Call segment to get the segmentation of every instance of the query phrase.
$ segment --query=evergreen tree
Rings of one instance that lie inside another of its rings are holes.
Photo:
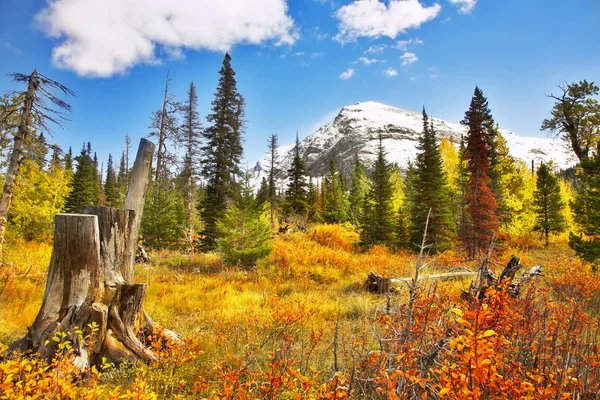
[[[268,143],[269,152],[270,156],[269,173],[268,187],[269,191],[270,215],[271,229],[275,229],[275,222],[274,218],[276,202],[276,181],[275,176],[278,159],[278,138],[276,134],[272,134],[269,138]]]
[[[96,153],[94,153],[93,161],[93,165],[94,173],[93,177],[94,197],[92,205],[99,205],[104,203],[104,195],[102,185],[102,172],[100,169],[98,158]],[[91,154],[91,146],[88,141],[89,149],[89,154]]]
[[[346,221],[348,217],[349,202],[348,201],[346,192],[347,184],[341,171],[337,169],[334,158],[330,159],[329,173],[324,177],[323,194],[323,220],[327,223],[341,223]]]
[[[98,175],[94,167],[94,163],[87,150],[91,150],[91,145],[88,149],[84,146],[81,151],[80,155],[75,158],[77,164],[77,168],[72,180],[72,189],[67,198],[65,204],[65,211],[69,213],[81,213],[86,205],[96,205],[96,194],[95,181]]]
[[[64,165],[66,170],[72,171],[73,169],[73,156],[72,149],[73,148],[69,147],[69,150],[65,155],[63,159]]]
[[[124,201],[127,193],[128,187],[128,169],[126,163],[126,159],[125,152],[122,152],[119,165],[119,169],[117,177],[117,183],[119,198],[118,202],[118,206],[120,207],[124,206]]]
[[[256,203],[257,207],[261,208],[263,207],[265,203],[269,202],[269,185],[266,178],[264,176],[261,181],[261,184],[257,192],[256,199]]]
[[[371,179],[371,188],[369,194],[365,198],[363,209],[363,220],[361,226],[361,243],[366,246],[376,244],[391,244],[394,235],[395,217],[392,202],[393,188],[390,179],[390,167],[385,158],[385,154],[381,136],[380,135],[379,140],[378,154]]]
[[[469,214],[470,219],[468,227],[461,238],[464,246],[468,253],[473,257],[480,250],[488,247],[497,231],[498,225],[496,212],[497,208],[497,203],[490,187],[490,160],[489,156],[490,152],[489,130],[492,119],[487,100],[480,89],[476,86],[469,110],[465,113],[465,118],[461,123],[468,127],[467,145],[465,152],[469,174],[466,196],[466,209]]]
[[[63,163],[60,156],[62,152],[61,148],[57,145],[55,144],[51,146],[53,151],[52,154],[50,164],[50,168],[54,166],[55,167],[60,168],[64,168]]]
[[[566,228],[563,212],[565,205],[561,198],[559,183],[557,178],[551,171],[546,164],[542,164],[537,171],[537,182],[534,201],[534,206],[537,216],[535,230],[541,230],[545,236],[546,246],[549,244],[549,236],[550,232],[563,232]]]
[[[119,193],[118,189],[116,173],[114,169],[112,156],[113,155],[109,154],[106,176],[104,187],[105,198],[107,206],[112,207],[117,207],[119,200]]]
[[[141,225],[141,231],[143,236],[144,244],[153,249],[161,249],[170,248],[172,249],[181,248],[184,242],[185,234],[184,229],[186,216],[183,197],[175,181],[169,177],[169,174],[163,173],[160,178],[161,180],[158,185],[151,183],[148,187]]]
[[[242,142],[242,136],[244,125],[244,102],[236,87],[235,74],[231,66],[231,57],[226,53],[220,73],[220,77],[215,97],[212,103],[212,112],[208,115],[207,120],[211,124],[203,133],[204,145],[202,149],[202,175],[206,181],[205,196],[202,209],[202,218],[204,222],[203,239],[203,248],[209,250],[214,248],[219,234],[217,227],[217,221],[224,217],[226,210],[239,191],[236,177],[240,175],[239,164],[243,153]]]
[[[218,249],[226,263],[230,265],[238,265],[244,268],[252,268],[258,260],[267,256],[271,253],[272,249],[270,242],[271,230],[269,225],[268,214],[266,207],[257,207],[249,182],[249,175],[246,173],[240,196],[236,200],[229,209],[223,219],[217,223],[220,233],[218,241]]]
[[[369,183],[364,166],[363,166],[357,154],[355,166],[351,174],[351,187],[349,197],[349,211],[350,221],[356,226],[358,226],[361,219],[361,212],[364,200],[369,190]]]
[[[579,257],[591,263],[594,263],[594,268],[597,272],[600,261],[600,145],[598,145],[595,156],[582,159],[581,167],[583,173],[581,177],[580,188],[574,201],[571,206],[574,213],[575,221],[581,229],[581,233],[577,235],[571,231],[570,235],[569,244],[577,253]],[[585,239],[583,235],[588,236]]]
[[[411,203],[410,224],[410,242],[419,244],[422,240],[424,228],[431,208],[431,212],[426,240],[431,243],[431,251],[436,252],[445,250],[451,247],[451,238],[453,234],[451,206],[447,186],[447,181],[433,125],[429,123],[429,117],[423,108],[423,132],[419,139],[418,150],[415,166],[414,191]]]
[[[319,196],[318,189],[317,185],[315,185],[311,176],[309,177],[308,192],[307,203],[308,201],[308,217],[309,221],[316,222],[321,222],[321,215],[319,203]]]
[[[296,144],[294,148],[294,155],[290,169],[288,171],[288,175],[289,181],[286,193],[286,208],[287,214],[294,214],[300,216],[306,216],[308,209],[307,196],[306,169],[304,163],[300,154],[299,141],[298,135],[296,135]]]

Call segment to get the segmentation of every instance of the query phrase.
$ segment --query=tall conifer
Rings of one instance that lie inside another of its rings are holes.
[[[470,107],[461,123],[468,128],[467,143],[465,153],[469,175],[469,180],[466,193],[466,209],[470,217],[469,225],[461,238],[465,248],[471,256],[475,256],[478,251],[489,246],[498,229],[497,214],[496,216],[497,204],[494,194],[490,187],[490,160],[489,156],[490,152],[489,130],[492,119],[487,100],[480,88],[476,87],[471,102]]]
[[[106,204],[111,207],[117,207],[119,200],[119,193],[118,189],[116,173],[114,169],[112,154],[109,154],[108,162],[107,166],[106,177],[104,185],[104,189]]]
[[[220,78],[212,105],[212,111],[207,118],[210,125],[203,133],[204,144],[202,148],[202,175],[206,181],[205,194],[202,210],[202,218],[204,222],[203,239],[203,247],[207,250],[214,249],[219,233],[217,226],[217,221],[224,217],[226,211],[239,191],[239,185],[236,178],[241,174],[239,164],[243,153],[242,142],[242,137],[244,126],[244,99],[237,90],[234,70],[231,65],[231,57],[227,53],[224,58],[222,67],[219,72]]]
[[[536,213],[536,224],[535,229],[542,231],[545,237],[546,247],[549,243],[549,234],[552,232],[563,232],[566,228],[566,223],[563,211],[565,207],[565,203],[561,200],[560,187],[557,178],[546,164],[542,164],[537,171],[537,178],[536,189],[534,193],[534,205]]]
[[[446,176],[434,129],[424,108],[423,109],[423,132],[419,139],[418,150],[415,166],[415,185],[410,216],[411,222],[410,237],[411,243],[421,243],[424,228],[431,208],[431,212],[427,236],[427,240],[431,245],[432,252],[448,249],[451,245],[451,239],[453,232],[451,207],[448,193]]]
[[[364,245],[381,244],[391,244],[394,236],[395,216],[392,204],[393,189],[390,177],[391,173],[390,166],[386,160],[381,135],[379,141],[378,153],[371,179],[371,188],[369,194],[365,198],[363,210],[363,218],[361,236],[361,243]]]
[[[301,216],[305,216],[308,210],[308,204],[307,199],[308,191],[305,174],[306,174],[306,169],[304,163],[300,154],[299,141],[298,135],[296,135],[296,143],[294,149],[294,155],[290,169],[288,171],[288,175],[289,181],[286,193],[286,209],[288,214],[293,214]]]

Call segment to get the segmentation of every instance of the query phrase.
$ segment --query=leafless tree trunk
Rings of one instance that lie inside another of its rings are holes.
[[[54,355],[58,345],[52,338],[59,332],[65,332],[74,349],[73,362],[83,370],[105,357],[111,362],[118,363],[123,359],[152,361],[156,360],[155,353],[144,344],[150,334],[159,334],[166,340],[182,340],[177,333],[160,328],[144,311],[143,306],[147,284],[132,284],[133,271],[130,267],[133,239],[137,237],[139,222],[143,210],[125,210],[103,207],[87,206],[84,214],[57,214],[55,221],[54,245],[43,302],[37,317],[24,338],[13,343],[8,352],[33,350],[48,358]],[[128,194],[129,204],[142,206],[154,145],[142,138],[133,172],[131,189]],[[139,179],[140,172],[145,179]],[[92,341],[85,341],[86,336]]]
[[[135,256],[138,238],[145,201],[147,187],[152,160],[155,148],[155,144],[145,139],[141,139],[136,158],[131,173],[131,177],[128,191],[125,199],[124,208],[127,210],[133,210],[136,216],[133,230],[130,235],[127,251],[130,257],[128,273],[124,275],[128,282],[133,282],[133,273],[135,262]]]
[[[8,212],[12,198],[15,182],[20,166],[24,141],[29,131],[28,123],[30,119],[36,91],[39,85],[38,76],[38,72],[34,71],[30,76],[27,91],[25,95],[24,103],[22,108],[17,132],[14,138],[14,143],[9,163],[2,195],[0,202],[0,257],[2,251],[7,220]]]

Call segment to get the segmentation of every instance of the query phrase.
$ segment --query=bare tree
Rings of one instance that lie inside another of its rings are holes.
[[[9,207],[11,202],[16,178],[17,178],[22,157],[24,142],[33,129],[50,131],[49,124],[54,124],[62,128],[64,122],[68,120],[68,114],[72,110],[70,105],[57,96],[61,94],[65,97],[69,95],[74,96],[73,92],[65,86],[45,76],[35,70],[30,74],[14,73],[10,75],[15,82],[28,84],[25,92],[11,92],[12,97],[17,99],[22,104],[19,112],[13,146],[9,161],[4,187],[0,203],[0,258],[3,245]],[[2,121],[3,129],[10,128],[10,121],[14,119],[17,107],[0,108],[0,121]]]
[[[150,127],[152,130],[150,134],[151,137],[157,137],[158,142],[156,158],[157,162],[156,166],[154,183],[157,185],[165,168],[165,162],[167,158],[167,148],[166,146],[167,140],[172,140],[176,138],[178,129],[177,124],[176,114],[179,110],[179,105],[175,102],[174,98],[169,92],[169,86],[170,80],[169,75],[167,72],[162,108],[152,113]]]

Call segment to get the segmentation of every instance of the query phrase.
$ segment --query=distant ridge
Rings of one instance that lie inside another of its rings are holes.
[[[326,173],[331,158],[335,159],[336,165],[349,175],[357,156],[369,167],[373,162],[376,156],[379,134],[383,139],[383,144],[387,152],[388,161],[398,164],[402,170],[406,169],[409,162],[414,160],[417,152],[416,145],[422,130],[422,116],[420,112],[409,111],[373,101],[367,101],[343,107],[333,121],[322,126],[300,143],[300,152],[306,164],[309,176],[319,177]],[[525,137],[506,130],[500,130],[501,134],[506,138],[511,155],[529,165],[533,160],[537,166],[542,162],[554,161],[562,170],[574,165],[575,156],[560,139]],[[465,135],[467,131],[462,125],[447,122],[436,118],[431,118],[439,138],[446,137],[458,146],[461,135]],[[285,178],[285,173],[291,165],[293,145],[279,147],[279,166],[277,175],[280,180]],[[253,183],[258,186],[262,178],[267,176],[269,158],[265,156],[258,161],[253,169]]]

